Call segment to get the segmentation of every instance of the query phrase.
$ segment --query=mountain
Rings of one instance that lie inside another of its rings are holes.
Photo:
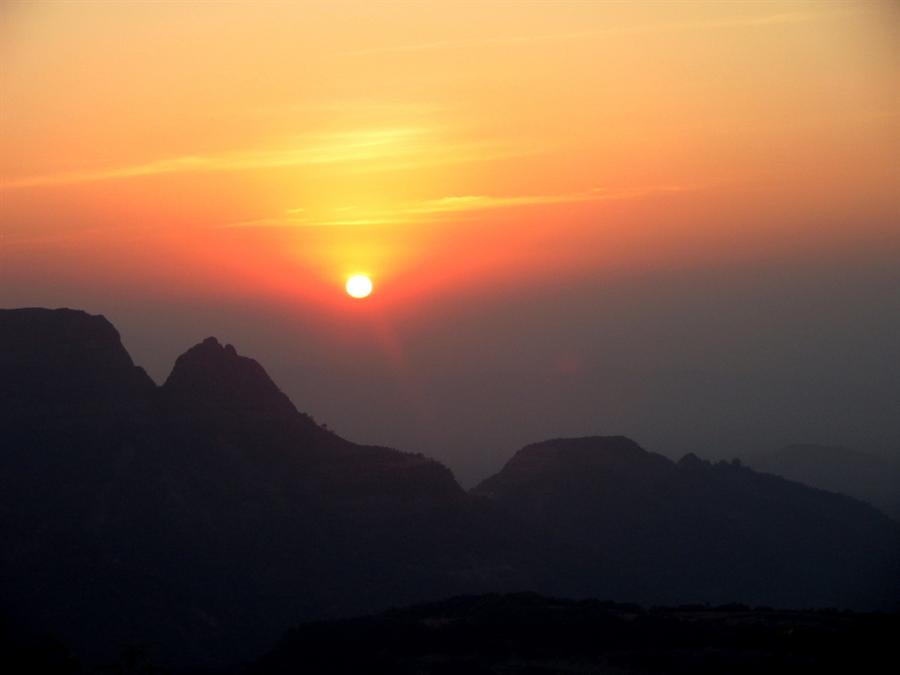
[[[78,647],[89,660],[105,658],[122,644],[151,642],[172,662],[205,662],[242,658],[258,652],[285,627],[304,618],[350,614],[477,588],[505,587],[520,583],[484,529],[492,526],[490,517],[476,518],[471,502],[447,468],[423,456],[346,442],[294,408],[258,363],[209,338],[180,357],[166,383],[159,388],[131,362],[114,328],[104,318],[70,310],[0,310],[0,517],[3,611],[16,621],[50,629]]]
[[[554,594],[592,596],[649,603],[742,602],[789,607],[818,606],[897,606],[898,593],[892,581],[900,577],[900,527],[867,504],[745,468],[737,462],[712,464],[689,454],[676,464],[661,455],[649,453],[627,438],[614,436],[551,440],[521,449],[500,472],[474,488],[473,493],[493,501],[513,519],[557,545],[581,553],[571,559],[549,590]]]
[[[467,494],[446,467],[421,455],[346,441],[297,410],[257,362],[210,337],[180,356],[166,382],[159,387],[133,362],[107,319],[72,310],[21,309],[0,311],[0,625],[13,625],[30,635],[53,634],[88,662],[109,661],[123,645],[149,645],[165,664],[231,664],[260,654],[287,627],[307,620],[342,617],[460,594],[528,590],[571,596],[595,596],[653,603],[743,601],[791,606],[895,607],[900,526],[862,503],[731,465],[711,465],[690,456],[677,465],[621,437],[550,441],[525,448],[498,474]]]
[[[846,494],[870,503],[895,519],[900,521],[900,464],[881,457],[837,446],[826,446],[810,444],[798,444],[785,447],[777,451],[748,457],[746,462],[755,468],[821,489]]]

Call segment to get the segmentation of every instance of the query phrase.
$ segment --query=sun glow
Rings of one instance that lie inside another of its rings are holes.
[[[345,288],[348,295],[354,298],[361,299],[369,296],[373,289],[373,284],[369,277],[364,275],[353,275],[347,279]]]
[[[17,3],[12,22],[0,8],[0,90],[7,114],[0,115],[0,302],[8,306],[20,288],[60,305],[74,284],[102,290],[128,279],[140,297],[173,291],[183,297],[276,295],[344,311],[346,297],[365,298],[374,310],[443,312],[432,294],[495,296],[510,278],[519,286],[713,265],[777,255],[842,249],[851,241],[878,256],[897,230],[898,65],[893,5],[861,2],[845,7],[774,0],[734,10],[731,3],[568,3],[478,3],[419,3],[401,14],[377,3],[347,0],[346,13],[359,8],[366,21],[344,21],[324,3],[228,3],[227,11],[205,3]],[[339,289],[356,274],[379,279],[379,295]]]

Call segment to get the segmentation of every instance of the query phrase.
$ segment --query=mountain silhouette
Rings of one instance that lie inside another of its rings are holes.
[[[196,414],[203,409],[217,411],[233,411],[243,416],[260,415],[274,418],[294,416],[297,411],[290,401],[270,379],[260,364],[249,358],[239,356],[232,345],[223,346],[213,337],[209,337],[179,357],[163,387],[164,395],[175,404]]]
[[[180,357],[166,383],[158,388],[128,357],[114,328],[103,318],[69,310],[0,310],[2,468],[0,514],[5,611],[18,620],[53,630],[82,649],[88,658],[102,658],[122,644],[149,642],[161,645],[167,659],[180,662],[232,659],[254,654],[285,627],[304,618],[351,614],[425,598],[437,598],[467,589],[512,588],[527,583],[486,532],[499,529],[488,514],[480,517],[447,468],[420,455],[349,443],[297,411],[256,362],[209,338]]]
[[[55,633],[89,660],[102,660],[126,644],[151,643],[168,663],[222,663],[256,656],[288,626],[310,619],[341,617],[459,594],[527,590],[570,596],[592,596],[650,603],[735,601],[790,606],[896,608],[900,526],[864,503],[729,464],[711,465],[690,455],[676,464],[621,437],[556,440],[525,447],[498,473],[467,494],[446,467],[421,455],[347,442],[294,407],[257,362],[210,337],[180,356],[166,382],[158,387],[131,359],[108,320],[70,309],[0,310],[0,588],[6,620]]]
[[[868,502],[896,520],[900,520],[900,464],[878,456],[838,446],[827,446],[811,444],[798,444],[787,446],[774,452],[758,454],[747,458],[747,463],[758,469],[825,490],[846,494]]]
[[[545,537],[582,552],[551,592],[632,600],[647,603],[681,603],[693,598],[715,603],[744,602],[789,607],[818,606],[875,606],[898,599],[885,583],[895,573],[900,546],[895,524],[867,504],[745,468],[737,462],[712,464],[689,454],[677,464],[621,436],[553,440],[528,446],[517,453],[500,472],[472,490],[502,506],[509,515]]]

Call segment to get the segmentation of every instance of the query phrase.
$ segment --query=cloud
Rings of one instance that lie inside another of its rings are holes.
[[[633,199],[657,195],[698,191],[709,186],[671,184],[643,187],[631,190],[612,191],[597,187],[587,191],[569,193],[508,196],[472,195],[450,196],[400,205],[391,209],[358,209],[348,205],[334,209],[336,217],[322,219],[308,218],[303,208],[287,209],[283,217],[271,217],[247,220],[230,223],[223,227],[239,228],[266,227],[270,228],[337,227],[348,227],[382,225],[397,225],[437,221],[447,217],[492,210],[575,203]]]
[[[401,127],[304,136],[284,141],[284,148],[255,151],[241,151],[204,155],[190,155],[130,165],[93,170],[81,170],[16,178],[0,183],[0,190],[8,190],[114,180],[177,173],[237,171],[329,164],[348,164],[353,171],[389,171],[474,161],[481,161],[524,154],[508,146],[484,142],[449,143],[438,138],[435,130],[419,127]]]
[[[691,186],[662,185],[634,190],[613,192],[599,187],[583,192],[549,195],[529,195],[500,197],[480,195],[455,196],[426,201],[407,210],[408,213],[429,214],[458,213],[468,211],[479,211],[493,209],[584,202],[634,198],[655,194],[690,191],[699,189]]]

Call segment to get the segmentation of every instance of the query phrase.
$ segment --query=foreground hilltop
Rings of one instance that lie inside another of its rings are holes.
[[[226,662],[259,654],[286,627],[304,620],[345,616],[457,594],[524,590],[650,603],[739,602],[787,606],[896,607],[900,532],[898,525],[860,502],[731,465],[711,465],[691,456],[675,464],[620,437],[555,440],[522,449],[501,472],[466,494],[446,467],[420,455],[346,441],[297,410],[257,363],[211,337],[182,354],[164,385],[156,386],[130,358],[107,319],[71,310],[0,310],[0,591],[8,620],[58,634],[87,658],[101,660],[124,644],[153,644],[169,663]]]

